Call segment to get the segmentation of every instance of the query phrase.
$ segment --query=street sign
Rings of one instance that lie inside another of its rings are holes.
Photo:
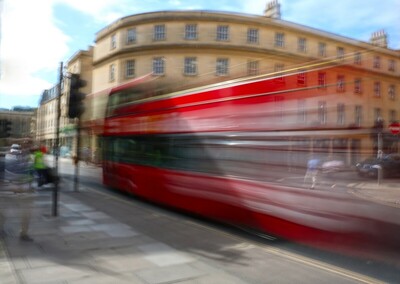
[[[389,129],[391,132],[391,133],[395,135],[400,133],[400,123],[398,122],[394,122],[389,125]]]

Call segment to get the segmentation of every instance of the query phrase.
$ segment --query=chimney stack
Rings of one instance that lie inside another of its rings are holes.
[[[278,2],[278,0],[273,0],[268,3],[267,2],[266,8],[264,12],[265,17],[270,18],[277,19],[281,19],[280,5]]]
[[[371,34],[370,43],[373,45],[385,48],[387,48],[388,44],[388,37],[385,31],[384,30],[380,30]]]

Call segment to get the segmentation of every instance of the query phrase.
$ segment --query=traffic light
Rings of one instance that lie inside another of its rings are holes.
[[[80,75],[78,74],[71,74],[70,81],[69,101],[68,110],[68,117],[71,118],[78,118],[83,114],[84,110],[85,110],[83,101],[85,98],[85,94],[80,92],[80,88],[86,86],[86,81],[80,79]]]
[[[11,126],[12,122],[10,120],[6,120],[4,130],[5,128],[5,135],[6,137],[10,137],[11,135]]]
[[[384,129],[384,120],[380,117],[379,117],[375,119],[374,124],[371,130],[371,137],[375,139],[379,136],[377,135],[382,133]]]
[[[375,132],[382,132],[382,131],[384,128],[384,120],[380,117],[379,117],[375,120],[373,128],[377,131]]]
[[[6,138],[11,136],[11,126],[12,122],[9,120],[5,119],[1,119],[0,122],[0,138]]]

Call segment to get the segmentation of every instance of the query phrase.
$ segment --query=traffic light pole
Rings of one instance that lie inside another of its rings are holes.
[[[79,191],[79,187],[78,189],[79,183],[79,168],[80,154],[80,150],[81,138],[80,140],[81,134],[81,121],[80,117],[77,118],[77,128],[76,147],[76,156],[74,161],[75,165],[74,185],[74,191],[77,192]]]
[[[55,180],[55,186],[53,190],[53,197],[52,216],[56,217],[57,215],[58,217],[58,202],[59,180],[59,174],[58,165],[59,151],[60,147],[59,146],[59,136],[61,109],[61,86],[63,78],[63,62],[60,63],[59,76],[59,81],[57,89],[58,92],[57,101],[56,124],[57,128],[56,134],[55,149],[54,170],[57,177]]]
[[[74,191],[78,193],[79,162],[80,160],[81,126],[81,117],[84,111],[84,105],[83,101],[85,98],[85,94],[80,91],[82,87],[86,86],[86,81],[81,79],[79,74],[71,73],[69,78],[70,80],[69,92],[68,101],[68,117],[75,120],[77,129],[76,134],[76,153],[73,157],[73,161],[75,166],[74,187]]]

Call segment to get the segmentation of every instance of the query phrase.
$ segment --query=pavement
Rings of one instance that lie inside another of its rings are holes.
[[[348,184],[348,192],[352,193],[356,196],[370,201],[382,204],[389,206],[400,208],[400,179],[395,179],[389,180],[379,182],[364,182],[352,183]]]
[[[81,185],[78,192],[74,192],[72,183],[64,180],[60,185],[57,217],[52,216],[53,193],[49,190],[41,190],[24,199],[12,192],[0,200],[0,209],[6,217],[5,229],[0,239],[0,284],[65,283],[194,283],[248,283],[238,275],[216,267],[207,261],[207,257],[201,257],[205,254],[213,258],[221,258],[228,263],[240,262],[242,257],[227,250],[218,250],[210,244],[223,242],[210,231],[203,232],[201,228],[182,224],[180,219],[162,216],[132,203],[114,199],[111,195],[103,194]],[[400,189],[399,180],[384,180],[379,182],[369,181],[349,183],[347,190],[358,197],[389,206],[400,207]],[[30,210],[31,221],[29,232],[35,241],[29,242],[22,241],[18,238],[21,216],[21,204],[25,204]],[[11,192],[14,185],[0,184],[5,191]],[[287,277],[293,277],[293,282],[300,283],[297,275],[288,273]],[[168,239],[179,245],[173,246]],[[239,242],[230,246],[241,246]],[[288,263],[286,267],[292,267],[293,263]],[[198,246],[204,246],[201,251]],[[330,283],[327,277],[325,283]]]

